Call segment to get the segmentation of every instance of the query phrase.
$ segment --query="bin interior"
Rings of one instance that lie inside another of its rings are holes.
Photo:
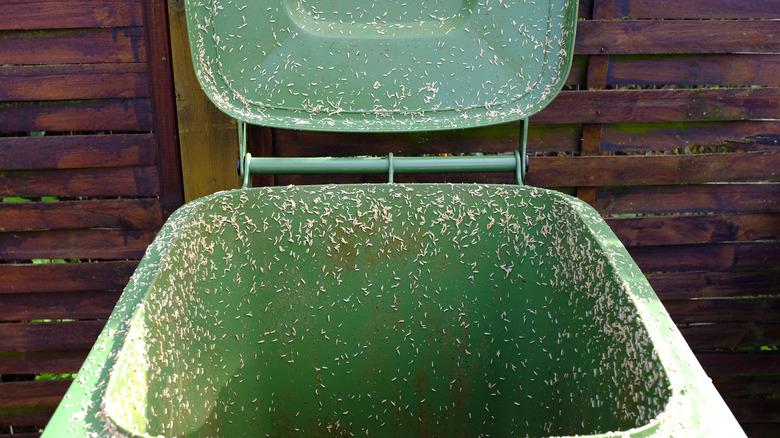
[[[370,436],[536,436],[592,434],[642,427],[663,411],[670,397],[670,383],[631,297],[608,256],[603,237],[589,231],[585,206],[559,193],[528,187],[461,185],[365,185],[270,188],[225,192],[186,206],[169,222],[170,234],[159,264],[142,264],[134,277],[143,278],[156,269],[143,301],[135,307],[100,404],[110,427],[137,435]]]

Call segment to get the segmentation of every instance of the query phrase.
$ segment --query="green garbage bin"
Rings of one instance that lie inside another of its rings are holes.
[[[599,215],[581,201],[553,191],[519,185],[423,184],[366,184],[245,188],[215,194],[184,205],[167,221],[136,271],[78,375],[43,434],[47,437],[116,436],[738,436],[744,435],[633,260]],[[541,109],[557,92],[570,66],[577,2],[563,0],[378,2],[309,0],[267,2],[187,0],[193,54],[201,83],[216,105],[243,121],[279,126],[329,130],[409,130],[472,126],[525,118]],[[452,171],[457,170],[514,171],[522,183],[525,155],[516,150],[511,156],[262,160],[243,153],[241,170],[247,180],[250,172],[290,173],[388,172]]]

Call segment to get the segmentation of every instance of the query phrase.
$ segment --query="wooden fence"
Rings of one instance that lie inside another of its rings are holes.
[[[182,203],[182,193],[164,2],[156,0],[3,0],[0,5],[0,199],[0,326],[0,436],[14,432],[35,432],[45,424],[71,380],[53,374],[76,373],[138,261],[168,213]]]
[[[780,0],[582,0],[575,64],[565,92],[549,107],[532,120],[530,184],[556,188],[589,201],[603,214],[648,276],[704,366],[751,437],[780,436],[780,182],[780,20]],[[166,42],[163,0],[6,0],[0,6],[0,90],[0,148],[0,196],[31,198],[33,202],[0,204],[0,434],[43,425],[67,387],[68,380],[29,380],[39,374],[76,372],[142,252],[168,211],[180,202]],[[397,135],[325,134],[258,128],[252,131],[253,154],[288,156],[492,152],[512,150],[517,145],[519,125],[509,125],[455,132]],[[258,184],[379,181],[372,177],[296,177],[257,177]],[[180,105],[179,131],[191,135],[210,112]],[[416,176],[417,180],[511,182],[511,175]],[[181,85],[195,87],[178,73],[190,67],[177,57],[177,96]],[[226,153],[225,144],[212,144],[204,156]],[[174,35],[174,57],[182,50],[180,33]],[[232,166],[220,181],[235,181]],[[82,262],[58,264],[59,259]]]

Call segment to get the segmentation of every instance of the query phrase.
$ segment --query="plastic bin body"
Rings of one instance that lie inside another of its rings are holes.
[[[78,376],[44,433],[44,437],[107,435],[158,436],[577,436],[742,436],[742,432],[638,268],[598,214],[580,201],[556,192],[531,187],[424,184],[279,187],[222,192],[185,205],[170,218],[146,254]]]

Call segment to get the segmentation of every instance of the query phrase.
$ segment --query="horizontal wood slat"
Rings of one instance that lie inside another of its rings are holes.
[[[11,293],[68,292],[87,290],[122,291],[138,263],[134,261],[112,261],[105,262],[51,264],[0,264],[0,278],[4,279],[0,284],[0,294]]]
[[[0,169],[7,170],[55,169],[136,166],[142,166],[155,164],[157,154],[155,140],[153,134],[119,134],[117,135],[88,135],[25,137],[0,137]]]
[[[84,196],[89,197],[112,196],[144,197],[155,196],[159,193],[159,175],[156,167],[135,167],[36,171],[0,172],[0,196],[14,196],[31,197],[46,196],[79,197]]]
[[[0,64],[16,65],[29,64],[58,64],[142,62],[146,60],[146,47],[143,27],[130,27],[129,28],[60,30],[44,32],[36,31],[18,31],[4,32],[0,34]]]
[[[722,243],[691,245],[676,245],[649,247],[638,247],[630,248],[629,252],[641,268],[647,273],[664,271],[669,272],[696,271],[757,270],[780,266],[780,242],[767,242],[765,243]]]
[[[776,397],[780,392],[780,376],[726,376],[724,377],[717,377],[712,380],[721,395],[727,398],[756,397]]]
[[[146,230],[159,228],[162,223],[162,213],[159,203],[156,199],[119,199],[115,200],[99,200],[44,202],[14,203],[0,203],[0,232],[9,232],[53,229],[114,228],[133,230]]]
[[[666,124],[615,124],[603,126],[600,152],[628,152],[671,151],[699,146],[709,146],[725,148],[730,150],[775,149],[780,148],[780,121],[761,121],[759,122],[714,122],[692,123],[686,122]]]
[[[75,350],[71,351],[58,351],[36,352],[29,353],[21,352],[0,352],[0,374],[7,374],[11,375],[18,374],[26,375],[40,373],[73,373],[78,372],[88,354],[89,350]]]
[[[52,406],[56,406],[72,382],[71,380],[56,380],[52,381],[7,382],[0,382],[0,413],[3,408],[16,407],[25,407],[45,405]]]
[[[647,54],[688,54],[711,53],[717,54],[736,53],[780,53],[780,22],[767,20],[746,21],[653,20],[586,20],[578,22],[576,53],[594,55]]]
[[[769,267],[765,267],[759,271],[735,272],[719,272],[697,271],[671,272],[650,273],[647,277],[655,291],[662,300],[681,300],[695,298],[706,298],[729,297],[764,295],[780,295],[780,269],[773,269]]]
[[[149,80],[144,63],[125,63],[123,64],[74,64],[54,66],[12,66],[0,67],[0,100],[13,101],[96,99],[149,97]]]
[[[609,216],[622,213],[643,214],[704,213],[713,212],[736,213],[780,213],[780,184],[709,184],[703,185],[636,187],[617,187],[597,190],[596,207],[602,214]]]
[[[98,131],[109,130],[132,131],[150,131],[152,126],[152,114],[151,103],[149,99],[111,99],[92,101],[63,101],[10,103],[0,104],[0,131],[18,132],[23,131]]]
[[[686,1],[672,0],[604,0],[604,3],[613,5],[616,17],[624,17],[636,19],[747,19],[777,18],[780,7],[780,0],[690,0]]]
[[[776,152],[753,152],[726,154],[669,155],[657,156],[592,156],[570,157],[531,157],[527,181],[529,185],[549,187],[612,186],[636,185],[691,184],[772,180],[780,179],[780,151]]]
[[[780,351],[765,351],[761,352],[702,352],[696,353],[696,356],[702,366],[707,373],[712,378],[724,376],[744,376],[748,375],[759,376],[768,376],[780,375]]]
[[[732,412],[739,421],[748,423],[753,422],[771,422],[778,423],[778,428],[780,431],[780,398],[765,399],[745,398],[726,398],[725,400]]]
[[[720,349],[760,348],[762,346],[780,344],[780,324],[774,323],[742,322],[735,323],[699,324],[679,328],[681,332],[693,350]]]
[[[599,123],[705,121],[723,121],[780,118],[780,88],[753,88],[747,89],[648,90],[610,90],[564,91],[546,108],[531,118],[532,123]]]
[[[764,240],[771,240],[780,239],[780,214],[731,214],[729,215],[699,216],[678,216],[646,217],[626,219],[609,219],[607,223],[621,240],[625,246],[647,246],[669,244],[688,244],[733,241]]]
[[[46,258],[99,259],[114,259],[139,258],[143,256],[146,248],[154,238],[157,230],[66,230],[58,231],[51,230],[13,233],[0,233],[0,260],[22,260]]]
[[[613,86],[647,85],[662,86],[674,85],[701,86],[713,85],[754,86],[780,86],[780,56],[775,54],[744,54],[742,55],[703,55],[611,56],[609,66],[607,84]]]
[[[143,24],[142,10],[140,6],[140,0],[81,0],[77,1],[67,0],[4,0],[0,5],[0,30],[45,29],[139,26]]]
[[[724,299],[711,299],[676,301],[664,301],[664,306],[676,323],[709,322],[762,322],[775,323],[780,322],[780,296],[770,298]]]
[[[30,294],[0,294],[0,321],[28,321],[42,319],[107,319],[120,295],[119,292],[84,291],[86,292],[69,292]]]
[[[86,350],[91,348],[105,324],[104,320],[96,321],[78,321],[59,323],[12,323],[0,324],[0,351],[29,352],[53,350]]]

